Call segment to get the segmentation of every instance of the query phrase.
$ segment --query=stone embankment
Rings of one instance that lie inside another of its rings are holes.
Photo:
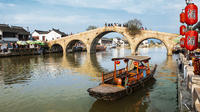
[[[32,55],[38,55],[43,53],[43,50],[36,48],[21,48],[19,49],[12,49],[8,50],[5,52],[0,52],[0,58],[3,57],[19,56]]]
[[[187,59],[181,52],[179,55],[179,59],[177,61],[179,67],[179,71],[180,71],[178,75],[178,103],[179,111],[183,112],[187,111],[191,111],[198,112],[200,111],[200,79],[200,75],[195,75],[194,72],[194,67],[192,65],[192,61],[187,60]]]

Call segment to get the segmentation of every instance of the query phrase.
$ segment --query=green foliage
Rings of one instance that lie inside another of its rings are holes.
[[[90,25],[86,30],[89,31],[90,30],[97,29],[97,27],[95,26]]]
[[[113,41],[113,38],[109,38],[109,40]]]
[[[150,43],[152,45],[154,45],[155,44],[153,40],[151,40]]]
[[[142,33],[141,32],[142,24],[140,20],[134,19],[132,20],[130,20],[126,23],[127,29],[129,33],[129,34],[134,36],[134,35]]]

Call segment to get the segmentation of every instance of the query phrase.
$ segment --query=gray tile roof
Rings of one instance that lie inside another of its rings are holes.
[[[4,32],[12,32],[18,34],[28,35],[31,33],[27,31],[22,27],[16,26],[11,26],[11,27],[7,24],[0,24],[0,30]]]
[[[63,36],[67,36],[66,35],[65,33],[60,31],[59,29],[56,29],[52,28],[54,29],[48,31],[36,30],[34,31],[40,34],[47,34],[52,31],[54,31],[59,34],[63,37]]]
[[[50,31],[46,31],[36,30],[34,31],[40,34],[48,34],[49,32]]]
[[[62,37],[65,36],[67,35],[65,33],[60,31],[59,29],[53,29],[55,28],[51,29],[56,32],[62,36]]]

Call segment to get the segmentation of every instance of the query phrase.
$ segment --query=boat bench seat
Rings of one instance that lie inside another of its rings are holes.
[[[131,72],[128,74],[132,77],[137,75],[137,73]]]

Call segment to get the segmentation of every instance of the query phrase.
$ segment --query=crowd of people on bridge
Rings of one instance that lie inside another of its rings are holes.
[[[114,26],[123,27],[128,27],[128,24],[115,23],[105,23],[105,27],[110,27]],[[141,30],[147,30],[146,26],[145,28],[143,27],[142,27],[141,26]]]
[[[122,27],[128,27],[124,24],[116,23],[105,23],[105,27],[115,26]]]

